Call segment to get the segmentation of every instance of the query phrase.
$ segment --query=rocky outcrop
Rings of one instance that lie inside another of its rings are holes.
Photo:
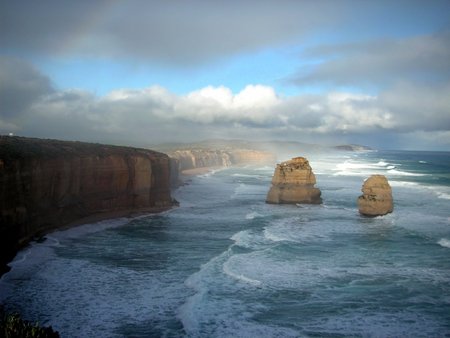
[[[169,152],[169,156],[178,162],[179,172],[186,170],[207,167],[228,167],[233,165],[246,164],[267,163],[271,163],[275,162],[275,158],[273,154],[265,151],[246,149],[227,149],[223,150],[219,149],[185,149],[183,150],[177,150]]]
[[[298,203],[317,204],[323,203],[322,202],[320,189],[314,187],[316,179],[307,159],[302,157],[297,157],[277,165],[272,180],[272,185],[268,193],[266,200],[267,203],[278,204],[294,204]]]
[[[84,143],[34,139],[1,136],[0,141],[0,227],[1,267],[11,259],[18,248],[36,235],[79,221],[88,216],[97,215],[104,218],[124,216],[132,212],[147,212],[164,210],[172,206],[169,177],[170,166],[168,155],[149,150]]]
[[[373,217],[376,216],[384,215],[393,211],[393,204],[392,191],[388,181],[385,176],[381,175],[372,175],[363,183],[362,190],[363,194],[358,199],[358,206],[360,214]]]

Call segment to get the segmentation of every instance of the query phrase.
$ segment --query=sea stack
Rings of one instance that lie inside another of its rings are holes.
[[[316,179],[307,159],[303,157],[297,157],[288,161],[277,164],[272,180],[272,186],[269,191],[266,199],[266,203],[277,204],[294,204],[298,203],[315,204],[321,204],[322,202],[320,189],[314,187]]]
[[[372,217],[383,215],[393,212],[393,201],[391,188],[385,176],[381,175],[372,175],[363,183],[362,190],[363,194],[358,199],[358,205],[360,214]]]

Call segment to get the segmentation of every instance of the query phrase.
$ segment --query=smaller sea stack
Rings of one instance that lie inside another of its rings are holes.
[[[266,203],[277,204],[294,204],[298,203],[313,204],[321,204],[322,202],[320,189],[314,187],[316,179],[307,159],[303,157],[297,157],[288,161],[277,164],[272,180],[272,186],[269,191],[266,199]]]
[[[358,206],[360,214],[371,217],[384,215],[393,211],[393,201],[391,188],[385,176],[381,175],[372,175],[363,183],[362,190],[363,194],[358,199]]]

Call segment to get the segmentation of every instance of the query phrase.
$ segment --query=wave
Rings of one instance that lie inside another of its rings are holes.
[[[25,262],[27,258],[30,254],[32,250],[33,249],[26,249],[26,250],[19,252],[20,253],[16,255],[15,259],[8,264],[8,266],[12,268],[18,264]]]
[[[394,169],[391,169],[387,171],[390,175],[399,176],[427,176],[427,174],[418,173],[414,173],[405,171],[402,171]]]
[[[446,193],[438,193],[438,198],[450,200],[450,194]]]
[[[251,212],[247,214],[246,213],[245,219],[250,220],[260,217],[263,217],[263,215],[262,215],[257,212]]]
[[[342,163],[338,163],[333,170],[335,171],[334,176],[365,176],[376,173],[383,173],[387,170],[396,168],[396,166],[390,163],[388,163],[383,160],[381,160],[375,163],[365,162],[358,162],[354,160],[347,160]]]
[[[445,238],[442,238],[436,243],[443,247],[450,248],[450,240]]]
[[[392,180],[388,183],[393,187],[399,187],[414,188],[429,192],[431,191],[433,193],[440,199],[450,200],[450,188],[447,186],[441,186],[427,185],[414,182],[402,181]]]
[[[283,236],[281,236],[272,232],[266,228],[263,231],[264,237],[269,240],[275,242],[288,241],[289,239]]]
[[[223,272],[227,275],[237,280],[254,286],[259,287],[262,285],[262,282],[258,280],[250,278],[239,272],[234,272],[231,263],[230,259],[223,264]]]

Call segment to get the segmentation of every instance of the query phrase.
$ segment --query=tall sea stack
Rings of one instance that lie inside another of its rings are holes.
[[[372,175],[363,183],[362,190],[363,194],[358,199],[358,206],[360,214],[372,217],[384,215],[393,211],[393,201],[391,188],[385,176],[381,175]]]
[[[315,204],[322,204],[321,193],[320,189],[314,187],[316,179],[307,159],[302,157],[297,157],[288,161],[277,164],[272,180],[272,185],[268,193],[266,200],[267,203],[278,204],[294,204],[298,203]]]
[[[94,216],[98,219],[124,216],[136,212],[152,212],[167,209],[172,206],[170,191],[170,163],[167,155],[150,150],[85,143],[0,136],[0,274],[8,261],[12,259],[17,249],[35,236],[54,229],[81,222],[89,216]]]

